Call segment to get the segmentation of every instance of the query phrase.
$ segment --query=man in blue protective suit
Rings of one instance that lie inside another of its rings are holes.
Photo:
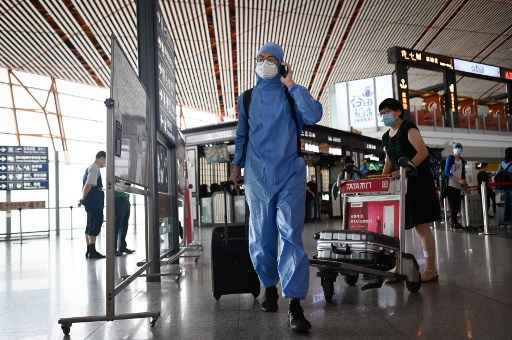
[[[307,89],[294,83],[292,68],[287,64],[283,64],[284,51],[278,44],[268,43],[260,48],[256,61],[257,85],[252,89],[250,97],[244,94],[239,98],[239,120],[236,136],[236,152],[231,171],[231,179],[237,184],[241,178],[241,168],[245,168],[244,181],[246,192],[246,199],[250,210],[249,233],[249,246],[251,258],[255,269],[265,289],[265,298],[261,306],[265,312],[276,312],[278,308],[278,294],[276,286],[280,279],[283,297],[290,299],[289,310],[289,325],[292,330],[299,332],[307,332],[311,327],[303,312],[300,301],[306,297],[309,283],[309,262],[303,247],[302,236],[304,220],[306,172],[304,160],[299,156],[297,137],[304,125],[313,125],[321,119],[323,106],[310,95]],[[288,70],[285,76],[279,70],[285,65]],[[280,237],[282,246],[278,254],[278,237]],[[250,103],[244,103],[249,97]]]

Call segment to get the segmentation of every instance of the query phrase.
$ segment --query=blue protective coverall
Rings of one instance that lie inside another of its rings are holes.
[[[302,235],[304,223],[306,172],[304,160],[298,156],[297,143],[297,128],[279,74],[272,79],[267,80],[257,77],[257,83],[253,90],[249,112],[244,109],[243,95],[238,99],[239,119],[236,135],[236,152],[233,164],[244,168],[244,179],[246,198],[250,210],[249,231],[249,246],[251,258],[255,269],[264,287],[276,286],[280,278],[284,297],[290,298],[306,298],[309,282],[309,260],[303,248]],[[299,128],[316,123],[322,118],[322,105],[312,97],[306,88],[295,84],[288,90],[294,100]],[[268,52],[282,62],[283,54],[281,47],[271,43],[263,46],[258,53]],[[278,235],[283,243],[278,255]]]

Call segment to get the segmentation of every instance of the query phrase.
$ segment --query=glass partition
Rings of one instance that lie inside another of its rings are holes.
[[[457,76],[457,94],[459,102],[458,110],[458,114],[455,118],[455,128],[476,129],[492,131],[509,131],[509,120],[506,114],[506,88],[504,83],[465,76]]]
[[[410,68],[408,73],[409,81],[410,108],[411,118],[417,125],[435,127],[442,127],[446,126],[444,112],[444,102],[443,97],[444,93],[443,76],[443,72],[438,72],[415,68]]]

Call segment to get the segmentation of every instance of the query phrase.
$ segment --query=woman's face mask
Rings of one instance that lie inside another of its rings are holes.
[[[394,114],[395,113],[387,111],[389,112],[386,112],[381,115],[382,119],[383,122],[385,126],[390,127],[394,125],[397,119]]]
[[[257,75],[263,79],[268,80],[274,78],[278,73],[278,69],[277,65],[267,60],[265,61],[257,62],[256,65],[255,71]]]
[[[462,156],[463,154],[463,150],[459,148],[454,148],[453,150],[453,154],[457,156]]]

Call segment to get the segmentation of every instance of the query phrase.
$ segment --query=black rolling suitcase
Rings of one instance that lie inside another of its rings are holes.
[[[227,225],[227,216],[226,218],[225,225],[217,227],[213,230],[211,248],[212,287],[214,299],[219,300],[222,295],[249,293],[256,297],[260,294],[260,283],[249,255],[248,238],[248,228],[246,223],[242,224]],[[230,210],[227,206],[226,192],[224,192],[225,212]]]

